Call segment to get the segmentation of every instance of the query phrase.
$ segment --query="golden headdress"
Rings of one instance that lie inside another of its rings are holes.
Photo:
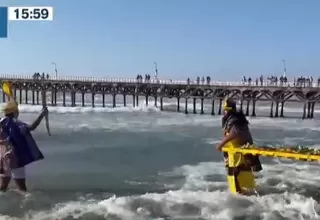
[[[5,106],[4,105],[3,111],[5,115],[10,114],[17,113],[19,111],[17,102],[13,99],[10,99]]]
[[[235,111],[236,109],[236,103],[234,99],[226,97],[224,101],[223,107],[223,111],[224,110],[229,112],[230,111]]]

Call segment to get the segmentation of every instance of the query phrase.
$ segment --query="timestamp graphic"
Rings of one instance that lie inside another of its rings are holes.
[[[39,7],[33,6],[32,7],[26,6],[20,6],[18,7],[0,7],[0,38],[7,38],[8,36],[8,22],[15,21],[52,21],[54,16],[54,14],[53,7],[47,6],[37,6]]]
[[[52,21],[53,19],[53,7],[9,7],[8,10],[8,19],[11,21]]]

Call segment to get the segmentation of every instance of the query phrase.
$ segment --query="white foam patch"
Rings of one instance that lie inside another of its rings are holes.
[[[98,101],[101,99],[96,99],[95,106],[97,107],[92,108],[92,104],[89,100],[85,102],[85,107],[82,107],[82,102],[76,102],[76,107],[71,107],[68,105],[65,107],[61,106],[64,104],[60,101],[56,101],[58,106],[54,107],[56,109],[60,109],[61,113],[68,112],[83,112],[82,108],[87,110],[90,109],[94,109],[91,111],[96,111],[101,112],[100,108],[105,109],[109,108],[114,109],[111,102],[105,102],[105,108],[102,107],[102,103]],[[41,105],[21,104],[20,103],[20,107],[27,112],[34,112],[43,107]],[[169,107],[176,109],[177,105],[176,100],[172,99],[164,99],[163,104],[164,108]],[[295,107],[284,107],[284,113],[302,113],[303,109]],[[270,106],[256,106],[256,111],[261,112],[270,113]],[[204,102],[204,111],[207,113],[211,113],[212,105]],[[187,105],[188,112],[191,112],[194,107],[193,103],[190,100]],[[119,100],[118,99],[115,109],[124,107],[123,101]],[[200,102],[198,101],[195,106],[196,112],[200,112],[201,108]],[[185,110],[185,105],[184,101],[180,101],[180,110]],[[145,99],[140,99],[139,106],[147,105]],[[154,107],[155,103],[152,99],[148,103],[148,107]],[[133,104],[130,100],[125,108],[133,108]],[[216,114],[219,108],[219,107],[216,103],[215,109]],[[160,100],[157,101],[157,105],[160,109]],[[320,110],[315,110],[315,113],[319,113]],[[5,103],[1,103],[0,106],[2,107]],[[97,108],[99,110],[93,110]],[[107,109],[103,111],[108,111]],[[60,111],[56,111],[59,113]]]
[[[260,180],[262,184],[267,182],[270,178],[280,180],[278,186],[285,187],[291,187],[284,184],[287,183],[293,183],[297,187],[301,187],[306,184],[308,184],[320,187],[320,175],[319,164],[315,163],[304,163],[300,162],[298,163],[294,163],[290,160],[284,160],[292,162],[289,164],[282,164],[280,160],[278,165],[266,166],[265,164],[262,174],[266,177]]]
[[[78,130],[85,129],[97,129],[99,128],[112,130],[117,129],[127,128],[131,121],[127,118],[122,123],[119,119],[117,123],[111,123],[111,127],[109,118],[113,115],[106,114],[104,119],[94,120],[91,116],[89,121],[86,117],[83,121],[78,119],[68,123],[69,119],[72,120],[72,115],[75,114],[102,113],[129,113],[144,112],[151,113],[151,115],[146,115],[144,120],[140,120],[139,123],[143,126],[152,123],[153,127],[147,127],[150,129],[161,126],[184,125],[190,124],[191,125],[198,125],[210,127],[221,127],[221,120],[222,116],[198,115],[168,112],[161,112],[159,108],[155,107],[153,102],[151,100],[147,107],[145,100],[141,100],[138,106],[134,107],[129,104],[125,107],[122,105],[118,105],[114,108],[110,107],[102,108],[104,107],[63,107],[55,106],[57,107],[48,106],[50,112],[59,115],[63,114],[68,114],[68,118],[62,118],[63,125],[67,124],[69,128]],[[269,118],[249,117],[251,127],[267,130],[271,128],[274,129],[274,128],[286,130],[306,130],[319,131],[320,129],[319,123],[315,120],[288,119],[284,118]],[[24,113],[37,113],[41,111],[42,106],[30,105],[19,105],[22,118]],[[53,116],[55,119],[52,124],[58,123],[58,127],[62,127],[58,117]],[[164,106],[167,107],[176,104],[173,102],[164,102]],[[211,112],[211,105],[204,105],[207,109],[207,113]],[[164,117],[152,117],[152,114],[158,114]],[[189,103],[188,109],[192,109],[194,105]],[[0,108],[2,108],[4,104],[0,104]],[[132,121],[135,121],[133,116]],[[134,122],[136,125],[138,122]]]
[[[213,138],[207,138],[203,141],[208,144],[213,144],[213,145],[217,144],[221,142],[221,139]]]
[[[78,106],[74,107],[49,106],[48,107],[49,112],[60,114],[71,113],[88,113],[95,112],[99,113],[106,112],[127,112],[142,111],[146,112],[151,111],[159,111],[159,109],[152,105],[148,106],[145,103],[141,102],[138,107],[134,107],[131,105],[126,106],[128,107],[120,106],[114,108],[110,107],[82,107]],[[20,112],[29,113],[37,113],[41,111],[42,110],[42,106],[38,105],[30,105],[20,104],[19,107]],[[3,108],[5,104],[0,104],[0,108]]]
[[[216,190],[212,191],[208,190],[208,186],[215,183],[211,180],[206,180],[206,176],[215,175],[225,176],[223,163],[208,162],[204,162],[196,165],[185,165],[179,168],[176,168],[170,173],[178,175],[183,174],[186,178],[184,186],[178,190],[171,190],[164,193],[150,193],[142,195],[119,197],[114,196],[101,201],[75,201],[57,205],[51,210],[35,213],[31,213],[22,219],[42,220],[47,219],[64,219],[71,216],[74,218],[81,218],[90,214],[110,219],[116,216],[121,219],[191,219],[200,218],[216,220],[228,220],[238,216],[256,219],[268,220],[275,219],[307,219],[314,220],[319,219],[320,204],[312,198],[296,193],[292,193],[284,191],[283,193],[272,193],[257,197],[253,196],[249,197],[231,195],[227,189]],[[302,166],[295,163],[289,164],[284,164],[280,163],[275,165],[264,165],[264,170],[260,178],[258,183],[263,185],[267,183],[268,178],[281,178],[289,183],[302,188],[303,184],[299,185],[298,181],[310,181],[317,186],[319,186],[319,173],[315,165],[304,164]],[[271,187],[282,189],[281,183]],[[226,181],[220,183],[226,186]]]
[[[250,124],[252,128],[256,128],[268,130],[270,129],[279,128],[285,130],[312,130],[316,131],[320,130],[318,123],[316,120],[311,120],[291,119],[271,118],[258,118],[260,117],[252,118],[251,116],[250,120]]]
[[[284,114],[289,113],[303,113],[303,107],[302,104],[300,108],[296,107],[285,107],[283,108],[284,112]],[[271,108],[270,106],[258,106],[256,107],[257,111],[258,111],[262,110],[260,111],[270,112]],[[320,111],[315,109],[314,113],[319,113]],[[279,108],[280,110],[280,107]]]

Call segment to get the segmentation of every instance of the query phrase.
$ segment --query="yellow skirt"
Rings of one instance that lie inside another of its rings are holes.
[[[244,154],[243,156],[239,153],[232,153],[232,151],[231,151],[229,152],[228,153],[227,165],[228,173],[228,180],[230,191],[235,194],[239,193],[243,194],[254,191],[255,192],[256,185],[255,178],[254,174],[251,167],[245,164],[247,164]],[[235,141],[230,141],[227,145],[227,147],[232,148],[230,149],[240,147]]]
[[[238,173],[232,174],[228,173],[228,180],[230,191],[235,194],[239,194],[237,193],[244,194],[254,192],[256,187],[256,184],[254,175],[252,171],[239,171]]]

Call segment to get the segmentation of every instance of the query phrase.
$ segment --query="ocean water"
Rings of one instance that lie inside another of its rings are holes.
[[[263,158],[263,170],[257,177],[260,195],[248,197],[231,195],[228,190],[224,166],[221,154],[214,149],[222,136],[221,125],[221,116],[199,115],[175,113],[171,110],[175,108],[175,103],[169,100],[165,100],[165,111],[161,112],[151,104],[148,108],[143,100],[135,109],[131,106],[113,108],[49,107],[52,136],[48,136],[43,123],[33,134],[45,156],[44,160],[27,166],[29,194],[24,196],[16,192],[12,183],[8,192],[0,194],[0,219],[47,220],[73,220],[77,219],[96,220],[109,219],[113,220],[190,219],[239,220],[245,219],[260,220],[311,220],[320,218],[320,167],[318,163],[307,163],[285,160]],[[319,120],[303,120],[296,118],[271,119],[267,117],[250,118],[251,129],[256,143],[262,145],[303,145],[318,148],[320,141]],[[21,119],[31,122],[41,110],[41,106],[20,105]],[[302,106],[286,106],[285,111],[288,116],[302,116]],[[269,115],[269,106],[258,106],[257,115]],[[206,113],[211,112],[210,106],[205,106]]]

